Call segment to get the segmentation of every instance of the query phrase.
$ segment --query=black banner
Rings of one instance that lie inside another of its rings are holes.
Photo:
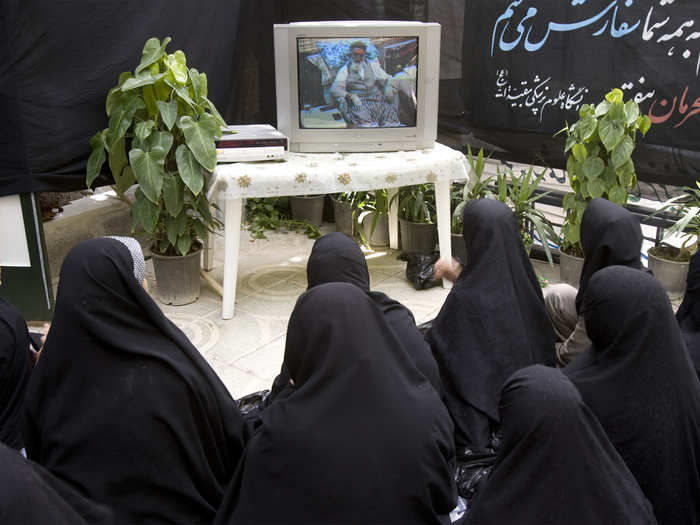
[[[488,2],[469,1],[465,12],[463,74],[466,117],[476,136],[497,145],[527,162],[545,161],[553,167],[563,167],[563,141],[551,137],[567,123],[576,122],[581,104],[599,102],[608,91],[616,87],[623,89],[626,98],[637,101],[643,114],[648,114],[654,124],[645,139],[640,138],[634,157],[639,178],[646,181],[689,184],[700,175],[700,2],[692,0],[492,0]]]

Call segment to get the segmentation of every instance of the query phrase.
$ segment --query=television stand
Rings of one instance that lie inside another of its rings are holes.
[[[213,203],[220,195],[224,200],[224,236],[225,240],[222,319],[233,318],[234,311],[243,199],[360,191],[387,188],[390,200],[400,187],[429,182],[435,185],[439,245],[441,257],[451,257],[451,241],[450,182],[469,178],[467,163],[464,154],[436,142],[434,149],[409,151],[362,153],[289,153],[284,162],[244,162],[217,165],[207,195]],[[395,201],[389,210],[390,247],[398,250],[398,205]],[[213,266],[213,235],[209,234],[204,251],[203,268],[210,271]],[[452,283],[443,279],[443,286],[448,289]]]

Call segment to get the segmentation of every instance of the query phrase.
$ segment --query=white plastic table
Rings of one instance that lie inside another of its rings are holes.
[[[468,165],[463,154],[437,142],[435,148],[428,150],[371,153],[335,153],[311,154],[289,153],[285,162],[247,162],[217,165],[208,194],[211,203],[221,196],[224,200],[224,236],[225,240],[222,319],[233,318],[234,311],[243,198],[320,194],[369,190],[387,188],[390,200],[400,187],[428,182],[435,183],[438,235],[441,257],[451,257],[450,181],[468,178]],[[397,203],[394,202],[389,211],[390,248],[398,249],[398,220]],[[211,234],[204,251],[203,268],[210,271],[213,266],[213,239]],[[450,287],[450,283],[444,279],[443,286]]]

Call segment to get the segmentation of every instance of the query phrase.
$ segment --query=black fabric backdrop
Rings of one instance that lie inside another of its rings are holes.
[[[696,22],[700,20],[700,2],[693,0],[660,1],[656,0],[528,0],[494,0],[487,2],[471,0],[465,11],[463,53],[463,78],[466,124],[478,138],[509,150],[499,156],[531,162],[542,158],[554,167],[563,167],[563,138],[553,139],[552,135],[563,127],[565,120],[572,124],[578,117],[578,109],[582,103],[597,103],[613,87],[622,87],[626,98],[637,97],[642,114],[651,114],[654,125],[633,156],[641,180],[687,184],[700,177],[700,88],[697,80],[700,69],[700,35]]]
[[[693,104],[700,95],[696,72],[700,39],[685,40],[698,28],[684,26],[682,36],[657,43],[658,38],[676,31],[684,22],[698,19],[700,4],[695,0],[678,0],[661,6],[658,0],[528,0],[491,0],[207,0],[197,3],[176,0],[80,2],[76,0],[5,0],[0,15],[0,162],[0,195],[31,191],[68,191],[83,188],[90,137],[108,123],[103,107],[107,91],[116,83],[120,73],[136,67],[143,44],[151,36],[174,38],[167,51],[184,50],[191,65],[208,74],[210,96],[229,123],[276,122],[272,24],[304,20],[381,19],[437,21],[443,24],[442,60],[447,64],[463,57],[461,80],[441,66],[440,131],[466,133],[474,144],[488,143],[497,150],[496,157],[563,167],[562,139],[551,138],[565,120],[575,120],[575,104],[567,111],[548,104],[540,127],[539,117],[496,97],[497,70],[508,70],[507,83],[520,92],[549,78],[550,93],[573,86],[587,88],[583,102],[596,100],[609,89],[630,81],[629,94],[655,92],[640,104],[645,113],[656,99],[654,114],[663,115],[677,101],[669,119],[654,126],[645,142],[635,152],[638,174],[641,180],[688,184],[700,176],[700,117],[693,115],[678,127],[673,127],[694,111]],[[548,22],[575,23],[605,11],[596,23],[574,31],[552,32],[539,51],[524,51],[525,36],[507,53],[499,48],[502,30],[505,43],[516,41],[521,21],[525,32],[531,28],[530,43],[543,39]],[[625,21],[631,26],[640,21],[634,32],[619,38],[612,37],[610,26],[616,7],[615,30]],[[670,18],[648,41],[642,38],[646,17],[652,10],[648,27]],[[497,22],[512,3],[512,17]],[[608,20],[605,34],[592,36]],[[495,28],[497,40],[491,57],[491,41]],[[524,20],[529,7],[538,13]],[[461,10],[464,10],[464,39],[462,33]]]

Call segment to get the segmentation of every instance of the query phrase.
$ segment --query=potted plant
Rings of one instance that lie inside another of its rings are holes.
[[[437,227],[434,221],[436,217],[436,209],[435,192],[433,184],[426,183],[412,186],[402,187],[392,199],[398,198],[398,209],[402,250],[407,253],[433,253],[437,240]]]
[[[673,226],[666,231],[663,241],[667,241],[671,236],[680,236],[683,242],[679,248],[664,242],[647,250],[648,260],[648,267],[662,284],[667,292],[673,296],[680,296],[684,293],[691,255],[698,249],[698,241],[700,233],[700,183],[696,182],[697,188],[682,187],[683,194],[666,201],[663,206],[657,213],[668,211],[678,218]]]
[[[291,206],[291,216],[294,221],[305,221],[317,226],[321,226],[323,219],[323,212],[325,195],[300,195],[298,196],[290,196],[289,199]]]
[[[123,195],[134,183],[138,183],[132,206],[133,231],[140,226],[150,237],[156,277],[161,301],[168,304],[188,304],[199,297],[201,241],[211,231],[222,224],[210,213],[210,205],[205,194],[206,174],[216,167],[215,139],[221,135],[221,126],[226,125],[214,105],[207,97],[207,76],[193,68],[187,68],[185,55],[181,50],[169,55],[165,50],[171,40],[168,36],[162,42],[157,38],[148,39],[143,49],[141,60],[135,71],[122,73],[116,86],[109,91],[106,100],[106,112],[109,119],[108,127],[96,133],[90,140],[92,151],[88,161],[86,181],[88,188],[99,174],[103,163],[107,160],[118,194]]]
[[[364,201],[367,197],[367,192],[347,192],[335,194],[331,198],[333,203],[336,226],[336,231],[343,232],[350,236],[354,235],[354,223],[353,214],[360,202]]]
[[[494,196],[490,186],[494,184],[495,179],[491,176],[484,178],[483,175],[485,165],[485,161],[482,147],[476,157],[473,156],[470,146],[468,146],[467,156],[470,167],[470,172],[468,180],[462,185],[458,184],[454,184],[451,194],[451,200],[453,212],[451,223],[451,238],[452,252],[453,256],[458,257],[462,264],[466,263],[466,249],[464,244],[462,219],[463,209],[467,202],[474,199],[483,198],[493,198]]]
[[[356,228],[364,244],[369,247],[373,246],[387,246],[389,242],[388,215],[388,196],[386,188],[369,192],[358,192],[356,198],[357,205],[354,213]]]
[[[641,116],[637,103],[633,99],[624,103],[622,90],[616,88],[606,94],[604,100],[596,106],[584,104],[579,111],[579,119],[576,123],[561,130],[567,132],[564,152],[568,154],[566,168],[572,191],[564,197],[562,205],[566,214],[562,230],[560,269],[562,280],[578,286],[583,262],[583,253],[580,241],[580,223],[587,204],[594,198],[602,197],[621,205],[626,205],[629,189],[636,187],[636,175],[632,155],[638,130],[645,136],[652,124],[648,116]]]
[[[532,165],[527,171],[523,170],[520,176],[515,175],[511,169],[506,169],[503,173],[497,167],[497,195],[499,200],[510,207],[514,212],[518,221],[520,234],[526,251],[529,255],[534,240],[531,234],[536,233],[542,245],[550,265],[553,265],[550,243],[559,240],[552,224],[542,211],[534,207],[537,201],[550,192],[534,193],[545,174],[545,169],[533,179],[534,169]]]

